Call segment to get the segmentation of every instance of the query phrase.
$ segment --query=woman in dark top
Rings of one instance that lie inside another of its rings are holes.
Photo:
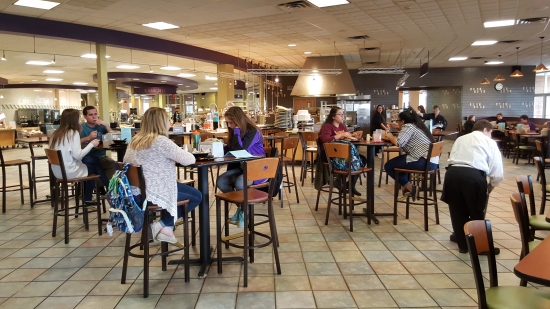
[[[470,115],[467,120],[464,124],[464,134],[467,134],[472,132],[474,124],[475,124],[475,115]]]
[[[419,105],[418,107],[418,111],[423,114],[427,113],[426,112],[426,111],[423,105]]]
[[[389,130],[388,129],[388,126],[386,124],[386,116],[384,112],[384,109],[382,105],[378,105],[372,117],[371,124],[371,134],[375,132],[377,129],[381,129],[385,131]]]

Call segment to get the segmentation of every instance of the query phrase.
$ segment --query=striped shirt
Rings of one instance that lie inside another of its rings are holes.
[[[401,149],[407,153],[406,162],[409,163],[417,161],[422,157],[427,158],[428,154],[429,147],[431,142],[424,132],[412,123],[408,123],[403,125],[401,130],[397,138],[398,145]],[[435,157],[430,159],[431,163],[439,164],[439,157]]]

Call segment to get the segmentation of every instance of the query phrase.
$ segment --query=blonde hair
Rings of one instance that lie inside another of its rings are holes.
[[[50,140],[50,148],[56,149],[56,146],[63,144],[63,140],[69,141],[69,134],[71,131],[81,132],[81,127],[79,122],[80,118],[80,111],[75,109],[66,109],[61,113],[59,128],[54,131]]]
[[[142,150],[150,148],[152,144],[156,139],[159,135],[168,136],[167,124],[169,120],[167,112],[163,109],[158,107],[150,107],[144,114],[141,120],[141,128],[139,132],[133,137],[128,147],[129,148],[135,150]]]

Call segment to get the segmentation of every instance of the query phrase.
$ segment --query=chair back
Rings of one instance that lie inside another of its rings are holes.
[[[444,144],[443,140],[439,142],[436,142],[431,144],[429,152],[429,158],[438,157],[442,156],[441,155]]]
[[[61,151],[60,150],[50,149],[44,149],[44,150],[46,154],[49,165],[50,165],[50,170],[52,165],[59,166],[61,171],[62,177],[62,179],[65,183],[67,180],[67,176],[66,171],[63,160]],[[3,162],[3,157],[2,159],[2,164]]]
[[[540,175],[540,183],[543,191],[544,190],[546,189],[546,184],[545,169],[544,162],[541,157],[534,157],[535,166],[536,166],[538,174]]]
[[[488,252],[488,263],[490,282],[490,287],[494,287],[498,286],[498,277],[491,225],[489,220],[474,220],[466,223],[464,227],[471,262],[475,280],[478,297],[479,308],[487,308],[486,299],[486,295],[483,276],[479,259],[479,253]]]
[[[325,143],[325,145],[324,145],[327,158],[330,163],[330,158],[341,158],[345,160],[348,160],[351,156],[351,148],[349,144],[341,143]]]
[[[146,189],[145,180],[143,175],[143,171],[141,166],[131,165],[128,169],[126,173],[127,178],[130,185],[136,187],[140,188],[142,200],[146,200]],[[117,162],[116,166],[118,170],[122,170],[125,163],[121,162]]]
[[[316,142],[317,138],[318,138],[319,134],[318,132],[299,132],[300,142],[301,140],[302,148],[305,150],[308,146],[308,142]]]
[[[523,195],[528,195],[529,198],[530,210],[531,215],[536,215],[536,210],[532,179],[530,175],[521,175],[516,177],[516,180],[519,192],[525,194]]]
[[[289,135],[288,133],[284,132],[278,132],[273,135],[278,136],[284,136],[288,137]]]
[[[2,151],[1,146],[0,149],[0,163],[2,167],[3,172],[5,167],[5,162]],[[2,173],[5,174],[5,172]]]
[[[543,145],[541,141],[539,140],[535,140],[535,143],[537,151],[539,152],[544,162],[545,157],[546,159],[546,154],[543,148]]]
[[[527,208],[525,201],[525,197],[523,193],[513,193],[510,197],[510,201],[513,209],[516,220],[519,226],[522,246],[522,251],[520,256],[520,260],[529,253],[529,242],[533,240],[531,236],[529,225],[529,218]]]
[[[270,158],[265,158],[248,161],[243,162],[243,182],[249,182],[262,179],[268,179],[268,189],[269,203],[271,203],[274,190],[275,190],[275,179],[278,173],[280,161],[278,157],[268,157]],[[248,201],[248,190],[243,190],[244,197],[244,201]],[[244,183],[242,187],[246,188],[249,186],[245,183]]]
[[[212,137],[213,137],[213,133],[203,132],[201,133],[200,134],[201,138],[201,142],[207,141],[205,140]]]

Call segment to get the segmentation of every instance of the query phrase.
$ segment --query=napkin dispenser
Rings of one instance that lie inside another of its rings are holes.
[[[213,157],[217,158],[225,156],[224,155],[224,149],[223,144],[222,142],[212,141],[204,141],[199,144],[199,151],[202,152],[207,152],[211,153]]]

